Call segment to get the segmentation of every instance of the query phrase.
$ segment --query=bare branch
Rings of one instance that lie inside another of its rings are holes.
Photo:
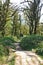
[[[21,2],[20,4],[27,3],[31,3],[32,4],[34,2],[30,1],[23,1],[25,2]]]

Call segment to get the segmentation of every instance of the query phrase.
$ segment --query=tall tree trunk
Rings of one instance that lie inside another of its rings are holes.
[[[16,31],[16,25],[15,28],[14,35],[18,34],[16,33],[17,29]]]
[[[5,34],[5,30],[3,28],[2,33],[3,38]]]
[[[33,21],[31,20],[30,26],[28,27],[30,27],[29,31],[30,35],[33,34]]]
[[[35,22],[34,34],[37,34],[37,22]]]

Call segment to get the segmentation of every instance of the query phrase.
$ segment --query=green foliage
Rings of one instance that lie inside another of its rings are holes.
[[[4,38],[0,38],[0,55],[4,55],[3,54],[5,55],[9,55],[9,47],[12,48],[16,49],[14,48],[16,47],[12,44],[15,43],[14,39],[10,37],[2,37]]]
[[[24,37],[21,41],[20,46],[25,50],[30,50],[35,49],[41,46],[43,44],[39,44],[41,43],[42,40],[43,42],[43,36],[31,35],[32,36]]]
[[[15,57],[13,57],[9,64],[10,65],[14,65],[15,61]]]
[[[0,56],[7,55],[9,55],[9,49],[8,49],[2,45],[0,45]]]
[[[19,26],[18,17],[18,12],[16,10],[15,8],[15,10],[13,13],[13,17],[12,24],[12,34],[13,36],[18,34],[19,30]],[[14,13],[15,12],[16,11],[16,13]]]
[[[2,31],[2,36],[4,36],[5,32],[5,27],[7,20],[8,17],[9,19],[8,15],[9,7],[10,0],[6,0],[3,4],[1,0],[0,8],[0,12],[1,16],[0,17],[0,31]]]
[[[37,54],[43,56],[43,48],[38,48],[36,51]]]
[[[13,43],[15,43],[14,39],[10,37],[2,37],[4,38],[0,38],[0,41],[3,46],[6,46],[13,47]]]
[[[0,55],[2,56],[4,53],[4,48],[1,44],[0,46]]]
[[[43,41],[38,45],[40,46],[36,49],[36,53],[42,56],[43,56]]]

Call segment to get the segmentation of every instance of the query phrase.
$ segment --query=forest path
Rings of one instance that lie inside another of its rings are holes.
[[[37,55],[31,51],[16,51],[12,53],[10,53],[8,60],[9,61],[13,58],[14,58],[15,55],[15,65],[38,65],[42,64],[43,65],[43,60]]]
[[[20,48],[20,43],[14,43],[15,47],[16,45],[16,50],[12,49],[10,49],[9,58],[8,56],[7,62],[9,62],[13,59],[12,58],[15,58],[15,65],[41,65],[42,64],[43,65],[43,60],[37,55],[33,52],[31,51],[23,51],[21,47]],[[3,65],[7,65],[9,64],[5,64]],[[14,56],[15,56],[16,57],[14,57]]]
[[[20,46],[20,42],[16,42],[18,43],[14,43],[15,47],[16,47],[16,51],[23,51],[21,47]]]

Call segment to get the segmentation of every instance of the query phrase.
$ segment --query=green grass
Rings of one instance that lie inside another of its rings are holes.
[[[38,56],[42,59],[43,59],[43,56],[41,55]]]
[[[15,61],[14,56],[13,58],[9,63],[9,65],[14,65]]]

